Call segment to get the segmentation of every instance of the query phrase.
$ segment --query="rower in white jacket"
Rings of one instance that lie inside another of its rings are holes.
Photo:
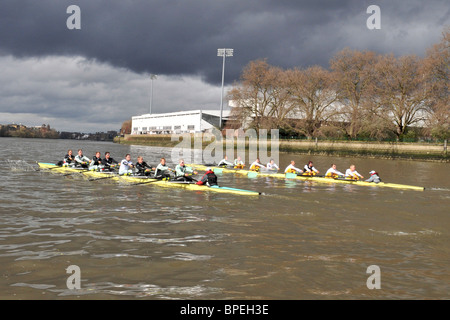
[[[84,168],[88,168],[89,165],[91,161],[89,158],[83,155],[82,149],[79,149],[78,152],[77,156],[75,156],[75,162],[76,166],[78,166]]]
[[[344,176],[344,174],[336,169],[337,168],[336,164],[332,164],[330,168],[327,171],[325,175],[325,177],[331,177]]]
[[[364,179],[364,177],[356,171],[356,167],[355,165],[351,165],[349,169],[347,169],[345,174],[345,178],[349,178],[357,180],[362,179]]]
[[[296,167],[295,166],[295,161],[292,160],[290,163],[291,164],[287,166],[285,170],[285,173],[303,173],[303,170]]]

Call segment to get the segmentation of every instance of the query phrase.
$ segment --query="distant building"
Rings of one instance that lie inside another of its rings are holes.
[[[214,127],[219,127],[220,117],[220,110],[194,110],[190,111],[184,111],[167,113],[151,114],[147,114],[132,117],[131,135],[146,134],[170,134],[175,133],[179,134],[184,133],[190,133],[210,131]],[[222,111],[222,120],[224,124],[228,119],[230,114],[230,110]]]

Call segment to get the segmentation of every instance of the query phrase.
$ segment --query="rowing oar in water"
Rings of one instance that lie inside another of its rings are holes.
[[[88,181],[95,181],[99,180],[110,179],[116,177],[117,175],[113,173],[112,173],[108,176],[107,176],[99,178],[89,178]]]
[[[149,181],[140,182],[131,184],[132,185],[138,185],[147,184],[155,182],[161,181],[164,179],[152,178],[142,178]]]

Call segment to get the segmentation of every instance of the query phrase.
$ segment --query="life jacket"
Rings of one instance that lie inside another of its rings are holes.
[[[211,171],[207,171],[204,175],[201,180],[197,182],[197,184],[202,185],[209,185],[207,186],[217,185],[217,177],[212,170]]]
[[[217,177],[214,173],[213,171],[209,171],[205,174],[207,174],[207,181],[208,185],[212,186],[213,185],[217,185]]]

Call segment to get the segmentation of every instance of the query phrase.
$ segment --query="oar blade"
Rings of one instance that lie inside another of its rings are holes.
[[[256,178],[258,175],[258,173],[254,171],[251,171],[247,173],[248,178]]]
[[[297,174],[295,173],[291,173],[289,172],[285,174],[285,177],[288,179],[293,179],[297,178]]]

